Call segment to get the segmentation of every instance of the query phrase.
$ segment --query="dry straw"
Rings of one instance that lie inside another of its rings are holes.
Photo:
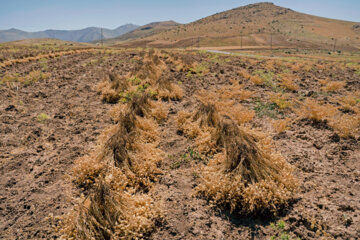
[[[293,174],[293,169],[280,154],[275,153],[273,144],[269,138],[248,128],[242,127],[240,128],[232,118],[227,116],[221,116],[216,109],[215,105],[201,103],[196,111],[192,113],[179,113],[178,126],[188,136],[195,139],[196,144],[199,151],[208,154],[210,160],[208,164],[201,173],[201,184],[195,189],[198,193],[213,201],[217,204],[223,207],[229,207],[232,211],[236,211],[242,214],[273,212],[278,211],[282,206],[286,206],[294,194],[297,187],[297,182]]]

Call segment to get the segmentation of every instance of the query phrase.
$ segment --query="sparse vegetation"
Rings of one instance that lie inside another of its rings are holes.
[[[337,108],[331,105],[323,105],[311,99],[306,99],[305,101],[298,110],[294,109],[300,117],[307,118],[313,120],[319,121],[328,119],[334,116],[337,112]]]
[[[345,87],[346,83],[343,81],[335,81],[333,82],[329,82],[321,89],[328,92],[332,92],[336,91]]]
[[[49,116],[47,114],[43,113],[39,114],[37,117],[37,121],[41,123],[45,123],[49,118]]]

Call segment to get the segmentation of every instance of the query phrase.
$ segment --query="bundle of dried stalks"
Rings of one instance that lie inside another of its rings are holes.
[[[178,126],[188,136],[194,138],[199,151],[208,154],[215,154],[208,164],[203,170],[201,174],[202,183],[197,188],[197,192],[212,200],[217,204],[230,207],[232,211],[237,211],[245,214],[254,213],[275,212],[282,206],[286,205],[293,196],[297,186],[297,182],[292,173],[293,169],[285,160],[282,156],[278,154],[274,151],[274,147],[269,139],[249,129],[239,127],[233,119],[227,116],[221,116],[214,105],[210,104],[200,104],[198,110],[193,113],[181,113],[178,119]]]

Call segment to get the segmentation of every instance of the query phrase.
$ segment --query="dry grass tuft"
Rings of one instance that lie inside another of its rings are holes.
[[[302,63],[294,63],[290,65],[291,70],[294,72],[298,72],[302,69],[303,65]]]
[[[192,121],[195,122],[199,122],[199,126],[202,127],[216,127],[219,122],[219,117],[217,113],[215,105],[211,104],[206,104],[202,103],[199,108],[195,113],[193,116]]]
[[[299,89],[299,86],[294,83],[294,81],[296,77],[294,75],[290,74],[281,74],[280,77],[281,86],[282,86],[286,89],[293,91],[295,91]]]
[[[324,87],[321,88],[323,91],[332,92],[339,90],[345,87],[346,86],[346,82],[344,81],[335,81],[327,83]]]
[[[351,92],[343,96],[337,98],[337,101],[341,104],[343,108],[350,110],[355,111],[357,105],[360,106],[360,91],[356,92]]]
[[[160,99],[169,100],[180,100],[182,99],[184,95],[183,90],[180,86],[174,83],[170,82],[170,80],[165,78],[162,78],[160,79],[154,83],[154,87],[152,90],[156,93],[155,97]]]
[[[198,151],[205,154],[216,152],[216,141],[213,137],[213,133],[215,132],[216,128],[219,123],[219,116],[216,109],[215,105],[211,104],[207,104],[201,103],[198,110],[192,113],[180,112],[179,113],[177,121],[178,129],[184,132],[184,134],[190,138],[194,139],[197,146]]]
[[[273,104],[274,103],[281,109],[291,108],[293,105],[293,104],[290,100],[290,96],[286,94],[276,93],[271,93],[269,94],[270,100]]]
[[[337,112],[337,108],[329,104],[325,105],[322,105],[314,100],[310,99],[306,99],[304,103],[301,105],[299,109],[293,109],[297,114],[299,117],[319,121],[326,120],[334,116]]]
[[[255,111],[251,110],[249,110],[243,106],[239,104],[235,106],[232,109],[231,113],[229,114],[235,122],[240,125],[246,123],[250,122],[254,119],[255,115]]]
[[[238,75],[246,80],[249,80],[251,78],[251,74],[245,69],[241,69],[238,73]]]
[[[254,75],[256,76],[251,76],[250,79],[250,81],[254,83],[256,85],[261,85],[265,82],[264,81],[260,76]]]
[[[215,90],[215,94],[216,93],[218,98],[222,101],[227,101],[233,99],[239,101],[243,101],[248,99],[252,97],[255,93],[255,92],[244,89],[244,86],[238,83],[240,82],[237,81],[232,81],[232,84],[227,86],[220,87],[219,89]]]
[[[333,128],[336,133],[340,136],[345,138],[351,136],[355,137],[359,136],[360,132],[360,116],[352,115],[354,116],[343,114],[339,116],[336,116],[333,118],[329,120],[329,126]]]
[[[118,74],[110,73],[108,75],[102,82],[98,84],[97,88],[98,92],[100,92],[102,96],[102,100],[109,103],[116,103],[119,101],[120,97],[120,93],[126,91],[129,87],[129,82],[128,82],[126,77],[117,75]]]
[[[323,86],[328,84],[329,83],[329,79],[320,79],[318,80],[319,84]]]
[[[289,129],[289,126],[288,126],[291,121],[291,119],[289,118],[284,118],[286,119],[274,120],[272,124],[272,125],[276,132],[279,133],[283,132]]]

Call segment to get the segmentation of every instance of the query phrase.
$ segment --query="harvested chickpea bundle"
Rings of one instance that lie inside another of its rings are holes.
[[[234,120],[226,116],[221,117],[216,110],[215,106],[210,104],[206,105],[202,104],[195,113],[180,113],[178,120],[178,127],[184,131],[185,135],[194,138],[199,151],[205,152],[210,155],[214,154],[207,166],[202,169],[201,174],[201,182],[196,189],[197,193],[213,201],[220,206],[230,207],[231,211],[236,211],[243,214],[271,212],[276,212],[281,206],[286,206],[289,200],[293,197],[297,187],[297,181],[293,175],[293,169],[282,156],[276,153],[273,146],[268,138],[245,128],[240,129]]]
[[[130,73],[124,76],[120,76],[111,72],[97,87],[99,93],[101,93],[103,101],[109,103],[126,102],[131,101],[132,97],[147,93],[154,99],[173,100],[181,100],[184,95],[183,90],[179,85],[172,82],[162,74],[167,70],[167,65],[159,58],[159,54],[150,50],[145,56],[143,60],[136,64]]]
[[[153,199],[150,193],[153,183],[161,172],[158,167],[158,163],[163,159],[164,153],[158,148],[159,142],[159,134],[157,128],[157,121],[153,114],[154,103],[150,100],[147,94],[133,98],[125,107],[115,109],[112,113],[117,124],[103,132],[99,139],[99,146],[89,155],[79,159],[76,164],[73,171],[73,181],[88,192],[88,198],[81,199],[74,209],[65,217],[59,230],[66,239],[132,239],[141,238],[143,234],[153,230],[156,223],[162,219],[162,215],[159,205]]]

